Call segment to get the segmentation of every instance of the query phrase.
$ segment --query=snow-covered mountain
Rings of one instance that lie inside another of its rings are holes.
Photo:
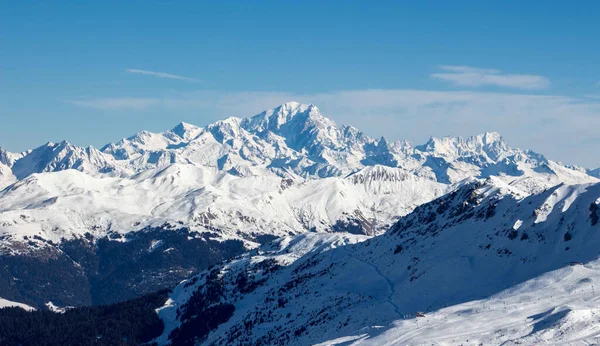
[[[114,176],[132,176],[151,168],[162,168],[175,163],[212,167],[237,175],[262,175],[267,171],[285,178],[298,176],[306,178],[342,177],[369,166],[380,165],[402,168],[419,176],[442,183],[455,183],[469,177],[485,177],[493,175],[507,175],[509,180],[534,178],[535,183],[519,181],[526,189],[539,190],[563,181],[576,183],[592,179],[588,174],[595,171],[559,164],[533,152],[509,147],[498,133],[491,133],[465,138],[432,138],[424,145],[415,146],[405,141],[388,142],[385,138],[376,139],[368,137],[352,126],[338,127],[335,122],[322,115],[316,106],[290,102],[249,118],[229,118],[202,128],[182,122],[170,131],[159,133],[142,132],[117,142],[108,144],[101,149],[76,147],[66,142],[56,144],[50,143],[15,157],[4,164],[11,168],[18,180],[34,173],[75,169],[88,173],[110,173]]]
[[[0,189],[5,187],[11,184],[16,181],[16,177],[13,175],[11,170],[8,166],[1,163],[0,164]]]
[[[49,143],[28,152],[13,163],[11,167],[13,173],[18,179],[22,179],[34,173],[39,173],[60,171],[70,169],[74,169],[88,173],[105,173],[112,172],[116,166],[113,158],[105,155],[93,147],[83,148],[75,146],[65,141],[58,143]]]
[[[0,288],[0,296],[40,307],[50,300],[61,306],[111,302],[174,284],[194,272],[273,239],[311,232],[323,233],[342,232],[372,236],[384,232],[402,216],[409,214],[417,207],[461,186],[474,178],[492,178],[523,196],[542,192],[560,184],[598,183],[592,171],[557,163],[531,151],[512,148],[496,132],[465,138],[433,138],[423,145],[414,146],[409,142],[370,138],[352,126],[341,126],[322,115],[316,106],[290,102],[248,118],[229,118],[204,127],[182,123],[168,131],[160,133],[142,132],[99,149],[78,147],[67,142],[52,143],[18,154],[0,149],[0,267],[11,280]],[[68,275],[73,280],[58,280],[63,285],[37,291],[30,297],[26,288],[44,275],[33,275],[33,267],[41,271]],[[119,290],[97,285],[108,282],[124,286]],[[102,262],[119,252],[119,264]],[[77,288],[78,294],[64,294],[67,286]],[[35,258],[34,262],[13,261],[16,258]],[[151,266],[141,268],[142,259]],[[197,257],[199,261],[188,261],[189,256]],[[43,297],[49,291],[57,296]]]
[[[338,128],[334,121],[323,116],[316,106],[290,102],[249,118],[230,118],[202,128],[183,123],[164,133],[143,132],[97,150],[93,147],[83,148],[64,142],[47,144],[21,154],[0,151],[0,184],[10,186],[0,194],[0,229],[4,234],[37,235],[54,242],[90,232],[94,237],[111,232],[120,234],[166,223],[181,224],[194,229],[210,228],[224,238],[235,237],[249,241],[263,234],[279,236],[311,231],[332,231],[343,230],[371,234],[383,231],[399,216],[405,215],[415,207],[436,197],[468,178],[494,176],[527,194],[542,191],[560,183],[574,184],[599,181],[582,169],[561,165],[533,152],[510,148],[496,132],[467,138],[432,138],[425,145],[413,146],[407,142],[389,142],[384,138],[372,139],[349,125]],[[17,222],[20,217],[27,222]]]
[[[49,246],[47,240],[57,243],[89,234],[97,238],[111,233],[113,238],[123,237],[129,232],[168,224],[175,225],[182,224],[194,231],[217,233],[213,236],[220,239],[239,239],[252,242],[265,235],[280,237],[308,232],[347,232],[372,235],[383,232],[400,216],[406,214],[419,205],[445,193],[449,187],[437,182],[418,177],[399,168],[372,166],[343,178],[334,177],[314,180],[301,180],[283,179],[274,175],[238,177],[216,169],[192,165],[174,164],[163,168],[149,169],[130,178],[99,177],[72,170],[32,175],[19,181],[0,192],[0,230],[7,240],[18,241],[34,237],[40,247]],[[12,251],[10,245],[5,245],[5,251]]]
[[[13,173],[11,168],[14,163],[21,155],[11,153],[1,148],[0,149],[0,190],[7,186],[15,182],[16,178]]]
[[[598,335],[597,325],[600,319],[595,288],[600,280],[599,248],[600,244],[600,184],[560,185],[541,193],[528,196],[497,178],[473,180],[444,196],[420,206],[411,214],[402,218],[385,234],[369,239],[340,235],[311,234],[282,239],[186,280],[175,288],[165,306],[157,311],[167,327],[157,342],[180,344],[195,340],[205,344],[358,344],[362,345],[483,344],[538,344],[542,342],[575,343],[593,342]]]

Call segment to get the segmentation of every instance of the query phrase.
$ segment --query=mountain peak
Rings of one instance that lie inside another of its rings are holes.
[[[466,138],[446,136],[438,138],[433,136],[423,145],[416,147],[417,150],[428,152],[445,157],[450,157],[469,156],[473,154],[483,155],[484,154],[493,160],[497,160],[503,153],[512,150],[504,141],[502,136],[496,132],[487,132],[482,134]]]
[[[3,165],[11,166],[14,161],[14,159],[16,155],[2,148],[0,148],[0,164],[5,164]]]
[[[382,135],[378,142],[377,147],[381,149],[388,150],[389,150],[389,144],[385,137],[383,136]]]
[[[200,128],[194,125],[188,123],[182,122],[169,131],[183,139],[187,139],[197,133],[200,129]]]
[[[295,101],[290,101],[282,104],[272,109],[275,110],[280,110],[289,112],[290,111],[294,113],[315,110],[319,113],[318,107],[315,105],[311,103],[303,103]]]
[[[277,107],[265,111],[252,117],[243,119],[242,126],[248,130],[256,132],[262,132],[267,130],[276,133],[284,131],[284,127],[290,126],[295,128],[302,127],[304,129],[311,127],[324,128],[328,126],[335,127],[335,123],[321,114],[319,109],[314,104],[305,104],[293,101],[287,102]]]
[[[304,108],[304,109],[308,108],[309,105],[313,105],[311,104],[305,104],[295,101],[288,101],[275,108],[275,109],[279,108],[284,109],[291,109],[289,110],[300,108]]]
[[[504,141],[503,138],[500,133],[496,132],[487,132],[481,135],[480,135],[484,143],[485,144],[489,144],[497,142],[502,142]]]

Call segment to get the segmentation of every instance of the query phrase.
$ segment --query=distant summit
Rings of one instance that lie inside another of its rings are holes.
[[[338,126],[334,121],[324,116],[316,105],[288,102],[248,118],[228,118],[202,128],[182,122],[169,131],[158,133],[144,131],[114,143],[109,143],[100,150],[92,148],[80,148],[67,143],[49,144],[19,155],[0,152],[0,161],[19,179],[35,173],[74,169],[93,174],[109,173],[114,176],[131,176],[147,169],[165,167],[175,163],[200,165],[226,171],[236,175],[260,175],[265,170],[282,177],[298,176],[310,179],[344,176],[370,166],[379,165],[401,168],[420,177],[446,184],[456,183],[469,177],[486,177],[491,175],[512,176],[515,184],[531,192],[551,186],[560,181],[575,182],[596,180],[597,172],[564,165],[548,160],[542,155],[526,150],[511,148],[498,132],[490,132],[470,137],[433,137],[424,144],[415,146],[405,141],[389,141],[382,137],[377,139],[366,136],[359,130],[350,126]]]

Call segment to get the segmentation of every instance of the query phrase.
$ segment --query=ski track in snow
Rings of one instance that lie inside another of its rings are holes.
[[[535,282],[549,276],[560,276],[559,280],[531,291],[526,287],[525,283],[520,285],[519,291],[510,293],[516,288],[511,288],[487,299],[464,303],[428,313],[426,318],[415,319],[412,327],[408,326],[409,321],[395,321],[396,327],[372,339],[367,338],[348,343],[354,345],[459,345],[497,344],[505,346],[519,344],[577,345],[587,345],[599,341],[600,331],[596,331],[555,342],[543,338],[544,328],[534,336],[533,331],[537,322],[543,324],[547,318],[564,311],[576,312],[591,307],[600,313],[600,298],[594,293],[593,284],[580,288],[574,292],[568,292],[568,288],[592,277],[600,278],[600,274],[597,269],[591,270],[583,266],[572,271],[561,269],[531,280]],[[549,324],[548,328],[561,328],[557,325]],[[593,325],[598,323],[598,320],[588,322]]]
[[[345,251],[347,251],[352,259],[360,262],[372,268],[377,274],[379,276],[387,283],[388,289],[390,292],[388,296],[386,297],[386,301],[393,307],[394,311],[399,317],[403,319],[404,315],[400,312],[400,308],[393,302],[393,297],[396,292],[395,287],[392,281],[379,270],[377,266],[362,259],[354,256],[354,252],[348,250],[344,248]]]

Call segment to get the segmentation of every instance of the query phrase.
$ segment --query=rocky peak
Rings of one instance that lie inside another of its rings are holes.
[[[191,124],[183,122],[181,122],[170,131],[175,134],[182,139],[187,141],[193,138],[198,135],[201,131],[202,130],[201,128]]]

